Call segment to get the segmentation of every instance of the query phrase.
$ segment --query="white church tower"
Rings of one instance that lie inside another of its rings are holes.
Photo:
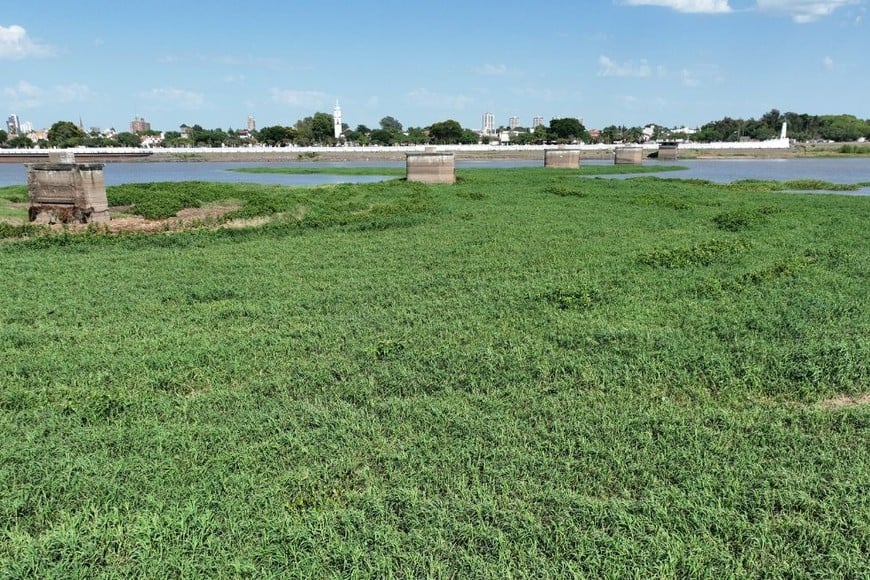
[[[341,109],[337,100],[336,103],[333,114],[334,120],[334,136],[337,141],[342,133],[342,124]]]

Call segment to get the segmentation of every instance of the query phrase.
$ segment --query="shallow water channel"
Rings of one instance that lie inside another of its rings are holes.
[[[231,170],[242,167],[283,166],[324,168],[329,167],[404,167],[404,162],[354,162],[332,163],[324,162],[273,164],[257,162],[114,162],[105,164],[104,175],[107,185],[148,182],[181,181],[240,182],[307,186],[340,183],[360,183],[381,181],[392,177],[373,175],[355,176],[351,175],[239,173]],[[654,174],[662,178],[690,178],[725,183],[743,179],[767,179],[781,181],[801,179],[815,179],[837,183],[853,183],[870,182],[870,158],[827,159],[814,158],[810,159],[738,159],[681,160],[662,164],[684,166],[687,170]],[[533,160],[510,160],[506,161],[457,161],[457,168],[476,167],[503,168],[540,166],[542,162]],[[23,164],[0,164],[0,186],[26,184],[26,172]],[[610,161],[583,161],[581,165],[612,165]],[[856,195],[870,195],[870,186],[857,191],[844,193]],[[646,165],[655,166],[658,161],[645,161]],[[630,174],[615,177],[635,177]]]

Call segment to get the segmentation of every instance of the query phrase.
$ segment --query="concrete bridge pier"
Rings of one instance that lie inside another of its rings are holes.
[[[103,173],[103,164],[91,163],[75,163],[74,153],[70,151],[50,152],[48,163],[26,164],[28,186],[29,216],[30,221],[49,224],[60,223],[97,223],[108,222],[110,218]]]
[[[422,152],[406,153],[406,180],[410,181],[434,184],[455,184],[455,157],[453,152],[439,152],[433,147],[428,147]]]

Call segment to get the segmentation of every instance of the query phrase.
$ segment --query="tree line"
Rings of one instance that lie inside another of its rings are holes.
[[[690,140],[703,142],[714,141],[735,141],[745,138],[756,140],[765,140],[778,137],[783,122],[787,123],[789,138],[804,142],[818,140],[824,141],[845,142],[855,141],[861,138],[870,139],[870,119],[863,120],[851,115],[812,115],[789,112],[783,113],[773,108],[758,119],[751,118],[747,120],[727,117],[706,124],[695,134],[690,136]]]
[[[870,139],[870,120],[863,120],[851,115],[811,115],[780,111],[773,109],[757,119],[736,119],[729,117],[707,123],[692,133],[650,124],[651,132],[643,127],[608,126],[593,134],[576,118],[553,118],[548,125],[510,130],[500,128],[512,144],[611,143],[637,143],[647,140],[687,140],[701,142],[722,142],[746,140],[765,140],[778,137],[783,122],[788,123],[788,137],[800,141],[817,140],[843,142]],[[392,116],[382,117],[378,127],[373,129],[361,124],[354,129],[343,123],[340,138],[334,136],[334,120],[331,114],[319,112],[299,120],[291,126],[278,125],[268,126],[253,132],[217,129],[205,129],[199,125],[181,125],[181,130],[163,132],[160,147],[201,147],[243,146],[252,143],[278,147],[291,145],[300,146],[348,144],[382,146],[432,144],[473,144],[500,140],[498,135],[481,135],[451,119],[437,122],[425,127],[405,127]],[[70,121],[58,121],[47,131],[47,139],[35,143],[25,135],[10,136],[0,129],[0,146],[8,148],[55,147],[140,147],[143,137],[161,135],[159,131],[117,133],[111,136],[104,136],[94,131],[87,133]]]

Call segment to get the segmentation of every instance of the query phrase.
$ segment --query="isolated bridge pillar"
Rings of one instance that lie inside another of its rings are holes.
[[[433,146],[420,153],[408,153],[406,157],[406,180],[432,184],[444,183],[451,184],[455,183],[455,158],[453,152],[437,152]]]
[[[638,146],[625,146],[615,148],[615,164],[634,164],[639,165],[643,163],[643,148]]]
[[[659,144],[658,155],[658,160],[677,160],[678,156],[678,143],[674,142],[663,142]]]
[[[49,163],[26,164],[27,174],[29,210],[29,220],[43,223],[93,223],[108,222],[110,218],[103,174],[103,164],[86,164],[74,163],[74,153],[67,151],[49,153]]]
[[[575,169],[579,167],[580,163],[580,151],[576,149],[563,149],[547,149],[544,153],[544,166],[555,168],[570,168]]]

